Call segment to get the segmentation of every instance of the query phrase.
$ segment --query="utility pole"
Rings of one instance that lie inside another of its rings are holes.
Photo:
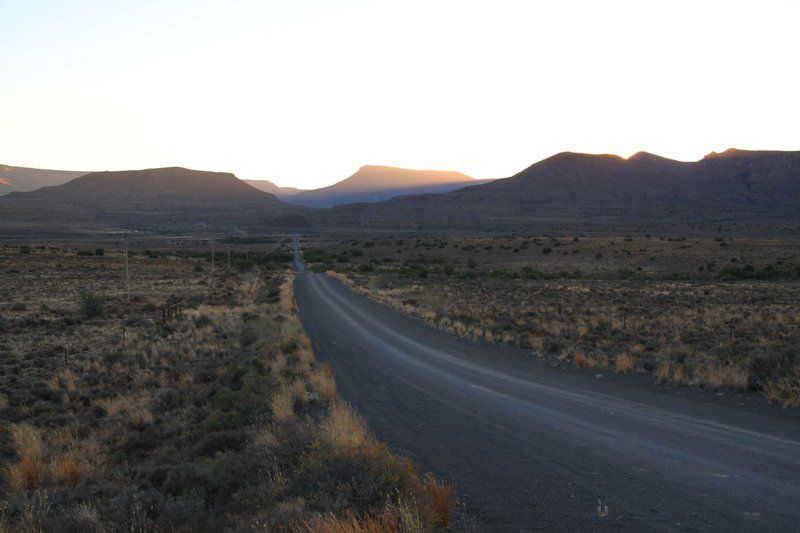
[[[214,274],[215,258],[214,245],[214,241],[212,238],[211,243],[211,271],[212,277]]]
[[[131,297],[130,290],[129,264],[127,232],[124,235],[124,252],[125,268],[126,290],[127,297],[129,301]]]
[[[230,270],[230,263],[231,257],[230,246],[228,245],[226,245],[227,251],[227,270]]]

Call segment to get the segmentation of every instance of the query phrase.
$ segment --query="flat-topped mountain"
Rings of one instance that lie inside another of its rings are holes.
[[[426,195],[397,198],[381,204],[342,206],[333,209],[330,216],[363,227],[509,227],[534,226],[544,221],[572,221],[659,222],[696,220],[700,221],[757,217],[762,215],[800,218],[800,152],[729,150],[720,154],[712,154],[696,162],[681,162],[642,152],[628,158],[602,154],[560,153],[537,163],[511,177],[439,195]]]
[[[92,172],[59,186],[46,187],[27,193],[12,193],[9,197],[21,197],[43,201],[53,201],[63,203],[92,205],[105,210],[118,207],[153,206],[161,207],[208,206],[272,206],[282,204],[275,196],[255,189],[229,173],[192,170],[179,167],[141,170]]]
[[[84,171],[68,171],[41,169],[4,165],[0,165],[0,196],[15,191],[31,191],[41,187],[61,185],[79,176],[88,173]]]
[[[353,175],[331,186],[312,190],[301,191],[294,195],[283,197],[288,203],[313,207],[330,207],[343,204],[362,202],[381,202],[394,197],[407,195],[449,192],[463,187],[485,183],[490,180],[476,180],[457,171],[417,170],[384,166],[368,165],[362,167]]]
[[[62,211],[70,209],[87,213],[104,222],[127,224],[139,227],[157,227],[161,224],[163,229],[173,229],[177,223],[180,227],[193,226],[254,226],[260,224],[304,225],[303,210],[286,204],[273,195],[257,190],[230,173],[192,170],[178,167],[154,169],[90,173],[59,186],[45,187],[29,192],[13,192],[2,199],[6,206],[27,206],[38,209],[56,208]]]

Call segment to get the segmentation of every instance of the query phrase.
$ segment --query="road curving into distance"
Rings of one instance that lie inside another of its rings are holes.
[[[706,394],[678,395],[666,388],[644,387],[621,380],[600,379],[592,372],[559,370],[548,366],[523,349],[470,342],[439,331],[357,294],[333,278],[306,271],[295,242],[295,293],[303,324],[313,342],[319,359],[332,364],[341,395],[361,412],[376,435],[423,468],[455,482],[468,510],[487,531],[567,530],[716,530],[796,531],[800,520],[800,426],[796,414],[775,409],[741,407]]]

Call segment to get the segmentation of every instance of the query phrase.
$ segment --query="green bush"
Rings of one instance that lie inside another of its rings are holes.
[[[257,264],[257,260],[247,257],[238,256],[231,259],[231,266],[237,269],[242,272],[249,271]]]
[[[330,258],[328,254],[323,250],[313,249],[309,249],[303,252],[303,258],[309,263],[326,263],[330,262]]]
[[[101,316],[103,314],[105,299],[102,294],[96,294],[85,291],[81,291],[78,295],[78,302],[80,314],[86,318],[92,318]]]
[[[386,446],[372,443],[355,447],[341,447],[319,441],[313,448],[302,456],[297,474],[290,484],[290,493],[307,500],[312,508],[327,512],[332,501],[338,502],[344,507],[350,507],[357,513],[366,513],[384,505],[387,497],[418,500],[424,497],[423,490],[410,463],[392,455]]]

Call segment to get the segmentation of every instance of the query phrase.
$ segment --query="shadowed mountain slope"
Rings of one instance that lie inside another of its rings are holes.
[[[362,167],[353,175],[333,185],[327,187],[299,192],[295,195],[285,197],[286,201],[293,204],[314,207],[328,207],[357,202],[382,202],[394,197],[407,195],[444,193],[472,185],[488,182],[490,180],[476,180],[462,173],[453,171],[416,170],[382,166],[368,165]]]
[[[61,185],[79,176],[88,173],[84,171],[70,171],[52,170],[10,166],[6,165],[0,165],[0,196],[13,191],[31,191],[41,187]]]
[[[284,196],[291,196],[301,191],[302,190],[292,187],[281,187],[268,180],[242,179],[242,181],[255,188],[261,191],[273,194],[280,198]]]
[[[155,229],[167,229],[201,227],[239,227],[302,226],[306,223],[302,216],[304,210],[284,203],[273,195],[255,189],[230,173],[199,171],[176,167],[113,172],[94,172],[75,179],[63,185],[43,188],[27,193],[12,193],[3,198],[3,204],[18,208],[25,206],[35,209],[71,210],[88,214],[96,220],[108,223]]]
[[[561,153],[539,162],[509,178],[440,195],[426,195],[397,198],[381,204],[362,204],[338,207],[330,210],[329,217],[360,227],[453,228],[466,227],[499,228],[528,227],[555,221],[673,222],[698,221],[757,217],[763,215],[800,218],[800,152],[789,152],[729,150],[720,154],[713,153],[697,162],[680,162],[641,152],[627,159],[612,155]]]

